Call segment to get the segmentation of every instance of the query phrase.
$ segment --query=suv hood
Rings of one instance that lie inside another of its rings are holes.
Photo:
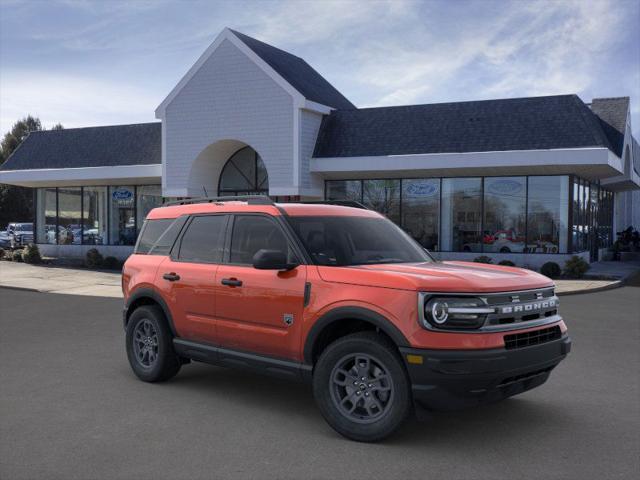
[[[366,265],[346,267],[318,267],[321,279],[330,282],[354,284],[366,286],[422,291],[445,292],[491,292],[524,290],[552,286],[553,282],[548,278],[533,271],[519,268],[468,262],[450,262]]]

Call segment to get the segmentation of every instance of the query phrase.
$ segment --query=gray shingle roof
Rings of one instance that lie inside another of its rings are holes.
[[[357,108],[323,77],[301,58],[236,31],[231,30],[237,37],[307,99],[318,103],[338,109],[352,109]]]
[[[32,132],[13,153],[0,169],[7,170],[64,168],[157,164],[161,164],[161,123],[156,122],[140,124],[94,127]]]
[[[624,144],[624,137],[626,128],[627,116],[630,101],[630,97],[616,97],[614,98],[597,98],[592,100],[591,107],[592,111],[599,117],[603,130],[607,136],[613,148],[613,150],[618,156],[622,156],[622,151]]]
[[[315,150],[314,157],[336,157],[494,151],[597,147],[612,148],[595,115],[576,95],[551,96],[434,104],[361,109],[345,111],[334,111],[323,119]]]

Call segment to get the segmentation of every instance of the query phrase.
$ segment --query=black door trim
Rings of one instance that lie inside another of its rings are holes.
[[[194,360],[224,367],[239,368],[287,379],[308,382],[311,378],[312,366],[288,360],[224,348],[207,344],[174,338],[173,342],[175,351],[181,356]]]

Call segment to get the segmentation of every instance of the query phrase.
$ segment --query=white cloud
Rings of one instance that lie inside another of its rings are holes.
[[[59,122],[68,128],[75,127],[143,122],[154,120],[153,110],[160,100],[157,96],[142,89],[125,85],[111,83],[91,78],[51,74],[46,72],[30,71],[17,74],[3,73],[0,77],[0,132],[8,131],[16,120],[30,114],[40,117],[45,127],[50,127]]]

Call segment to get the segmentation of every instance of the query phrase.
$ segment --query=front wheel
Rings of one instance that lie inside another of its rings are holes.
[[[126,339],[126,349],[129,362],[133,371],[141,380],[149,382],[158,382],[168,380],[177,374],[181,366],[180,360],[173,348],[171,332],[168,327],[162,310],[156,306],[143,306],[136,309],[132,314],[127,324]]]
[[[394,345],[385,338],[375,332],[361,332],[344,337],[334,342],[323,352],[314,369],[313,388],[317,404],[325,420],[339,433],[352,440],[370,442],[381,440],[390,435],[401,426],[411,412],[411,395],[409,383],[405,369]]]

